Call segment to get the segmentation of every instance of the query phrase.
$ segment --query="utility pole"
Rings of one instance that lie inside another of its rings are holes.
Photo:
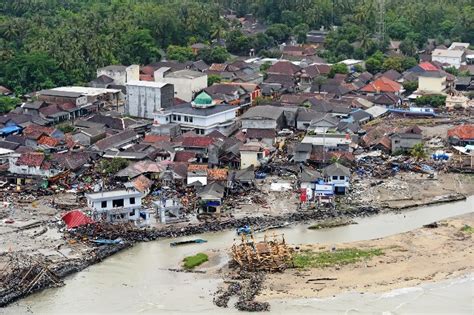
[[[377,30],[377,38],[381,44],[382,42],[383,44],[385,37],[385,0],[377,0],[377,21],[376,26]]]

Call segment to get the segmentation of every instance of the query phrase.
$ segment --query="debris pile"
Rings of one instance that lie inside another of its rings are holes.
[[[42,261],[20,253],[9,253],[8,262],[3,270],[1,270],[0,277],[0,282],[2,289],[0,292],[0,306],[6,305],[12,297],[18,298],[22,296],[27,295],[32,292],[47,288],[61,286],[65,284],[56,273],[49,268],[47,261]]]
[[[253,233],[249,236],[242,234],[241,237],[241,243],[237,245],[235,243],[232,247],[232,259],[239,265],[240,269],[248,271],[269,271],[271,272],[282,271],[287,268],[288,265],[291,260],[291,250],[285,242],[284,236],[281,234],[281,239],[277,239],[277,235],[273,235],[272,239],[268,240],[267,235],[262,242],[256,242]]]
[[[255,312],[270,311],[270,304],[267,302],[261,302],[255,301],[255,296],[260,292],[265,275],[263,272],[253,273],[245,272],[241,272],[233,276],[226,289],[219,290],[213,300],[215,305],[219,307],[228,307],[228,302],[232,296],[237,296],[238,300],[234,305],[237,310],[248,312]]]

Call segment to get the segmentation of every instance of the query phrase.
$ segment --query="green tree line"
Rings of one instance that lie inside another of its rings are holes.
[[[175,48],[174,53],[182,59],[189,55],[186,47],[198,42],[210,43],[215,40],[225,39],[228,53],[247,55],[252,48],[261,56],[278,56],[278,51],[271,48],[293,36],[299,43],[305,43],[307,30],[338,26],[327,35],[326,49],[320,55],[334,64],[345,58],[367,59],[380,51],[385,51],[389,38],[402,41],[401,49],[406,56],[414,56],[417,49],[422,49],[429,37],[435,39],[437,44],[455,40],[474,43],[474,5],[472,0],[385,0],[385,13],[386,35],[382,43],[375,40],[378,11],[377,0],[139,0],[3,0],[0,4],[0,83],[20,93],[66,84],[82,84],[94,78],[97,68],[110,64],[146,64],[159,60],[170,45],[186,48],[181,50]],[[249,35],[244,32],[236,21],[226,21],[221,17],[230,12],[240,17],[251,14],[267,25],[267,29],[264,33]],[[201,57],[207,61],[222,60],[228,57],[225,50],[210,49],[203,52]],[[378,61],[373,59],[374,67],[378,67]]]

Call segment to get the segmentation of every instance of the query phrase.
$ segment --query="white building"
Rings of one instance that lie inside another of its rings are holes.
[[[142,208],[142,193],[132,189],[130,190],[120,190],[87,194],[86,195],[88,206],[92,211],[92,216],[95,221],[100,221],[100,220],[113,223],[118,222],[132,222],[136,223],[142,219],[146,223],[149,219],[149,214],[139,210]]]
[[[127,98],[125,106],[125,114],[135,117],[147,118],[152,119],[154,112],[171,107],[173,105],[174,93],[173,85],[160,82],[138,81],[132,81],[127,83]]]
[[[350,169],[338,163],[335,163],[328,166],[323,169],[323,174],[326,183],[334,186],[335,193],[344,194],[346,193],[350,186],[350,179],[351,173]]]
[[[139,81],[139,65],[132,65],[128,66],[118,65],[110,65],[105,67],[97,69],[97,77],[104,75],[112,79],[115,85],[124,85],[131,81]]]
[[[265,147],[261,142],[252,141],[243,145],[240,149],[241,165],[240,169],[246,169],[252,165],[256,168],[264,164],[269,160],[270,154],[270,150]]]
[[[13,153],[8,157],[9,165],[8,171],[13,174],[22,175],[36,176],[48,178],[55,176],[61,173],[63,170],[56,168],[53,164],[48,161],[43,153],[35,152],[30,152],[21,154]],[[3,160],[7,157],[2,157]]]
[[[454,49],[435,49],[432,53],[432,61],[434,61],[439,62],[443,64],[448,64],[451,66],[455,66],[453,67],[458,68],[463,64],[465,57],[465,52],[464,50]]]
[[[186,130],[193,130],[198,134],[205,135],[210,133],[215,130],[220,132],[225,135],[231,134],[237,127],[235,119],[238,107],[229,105],[216,105],[207,93],[203,92],[196,97],[193,102],[186,104],[174,106],[169,109],[155,112],[154,117],[154,125],[162,125],[172,123],[176,123],[180,125],[181,129]]]
[[[418,80],[418,91],[422,93],[433,94],[439,94],[443,93],[447,86],[446,74],[440,71],[426,71],[419,74]]]
[[[208,86],[207,83],[207,74],[201,72],[189,70],[188,69],[171,72],[169,67],[162,67],[154,72],[154,77],[156,82],[168,83],[174,85],[174,96],[187,102],[191,102],[197,92],[201,91]]]
[[[310,144],[314,146],[322,146],[330,150],[347,150],[352,141],[351,137],[344,133],[320,133],[316,134],[307,134],[300,143],[306,143]]]

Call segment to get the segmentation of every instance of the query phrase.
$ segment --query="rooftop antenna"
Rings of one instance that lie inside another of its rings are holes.
[[[377,38],[381,44],[383,42],[385,38],[385,0],[377,0],[377,20],[376,24],[377,32]]]

